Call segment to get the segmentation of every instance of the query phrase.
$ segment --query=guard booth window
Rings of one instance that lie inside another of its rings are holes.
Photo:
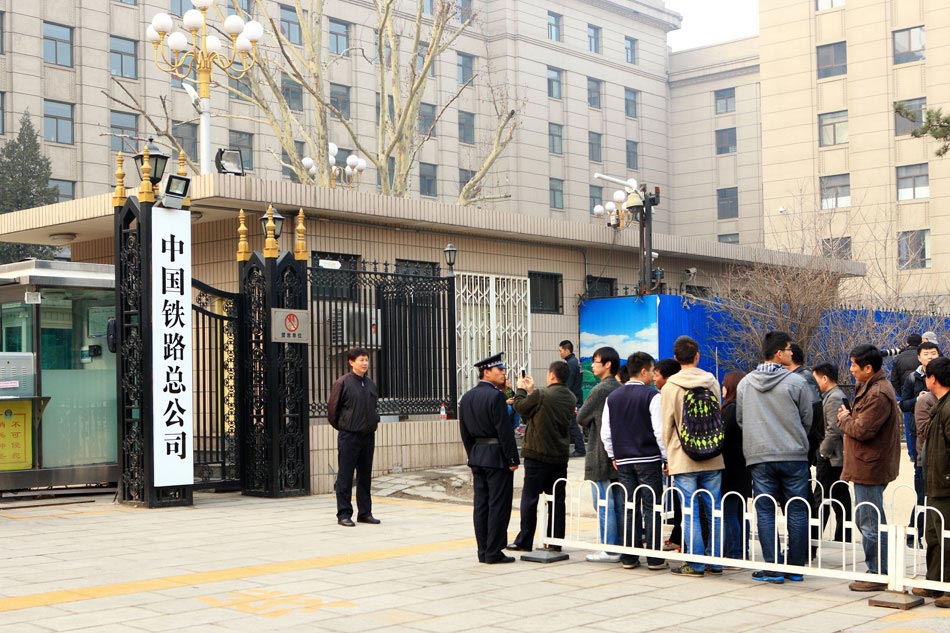
[[[316,251],[311,254],[314,267],[320,267],[320,262],[338,262],[340,265],[339,269],[326,268],[311,286],[312,300],[343,300],[354,301],[358,300],[357,274],[360,259],[359,255]]]
[[[33,322],[33,313],[32,306],[21,302],[3,304],[0,308],[0,322],[2,322],[3,336],[3,352],[33,352],[32,338]]]

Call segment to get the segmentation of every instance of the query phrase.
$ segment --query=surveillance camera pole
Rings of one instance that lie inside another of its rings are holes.
[[[638,184],[635,179],[624,180],[595,172],[594,178],[621,185],[625,187],[627,193],[635,193],[642,201],[642,207],[630,205],[627,210],[639,208],[639,212],[634,212],[637,216],[639,228],[639,242],[641,249],[640,276],[638,287],[638,294],[642,295],[654,293],[659,286],[659,282],[662,278],[662,269],[656,269],[656,280],[654,276],[652,240],[652,212],[654,207],[660,204],[660,192],[659,187],[655,187],[653,193],[647,193],[647,188],[645,184]]]

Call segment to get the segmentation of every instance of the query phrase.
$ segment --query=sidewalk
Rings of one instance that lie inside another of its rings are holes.
[[[379,477],[374,512],[384,522],[378,526],[338,527],[333,496],[268,500],[229,494],[196,493],[194,508],[144,510],[111,504],[111,497],[59,500],[0,504],[0,538],[4,572],[0,582],[0,632],[84,631],[90,633],[157,631],[210,632],[315,631],[680,631],[757,631],[776,624],[784,631],[812,633],[839,631],[950,631],[950,613],[928,605],[905,613],[867,606],[868,595],[849,592],[845,582],[805,577],[805,582],[774,587],[753,582],[748,572],[728,572],[719,578],[679,578],[671,574],[584,562],[584,552],[571,552],[571,561],[544,566],[520,561],[510,565],[490,566],[476,563],[470,505],[413,498],[443,476],[464,482],[466,468]],[[572,477],[582,475],[582,459],[571,462]],[[519,518],[513,513],[512,535]]]

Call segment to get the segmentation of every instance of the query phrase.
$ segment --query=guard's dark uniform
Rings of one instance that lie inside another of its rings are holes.
[[[508,415],[504,394],[488,381],[481,381],[462,397],[459,406],[459,418],[461,437],[468,456],[468,465],[472,468],[474,491],[474,508],[473,515],[479,562],[493,563],[507,557],[503,552],[507,542],[507,529],[511,514],[513,491],[513,472],[510,467],[520,465],[512,422]],[[475,366],[490,366],[483,361]]]

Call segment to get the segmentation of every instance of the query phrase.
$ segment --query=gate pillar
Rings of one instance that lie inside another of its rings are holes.
[[[237,254],[245,333],[241,337],[243,352],[244,415],[242,421],[242,494],[269,497],[280,497],[310,494],[310,437],[308,371],[309,343],[292,343],[273,340],[274,309],[307,310],[309,303],[307,292],[307,259],[303,210],[298,214],[294,252],[279,253],[272,210],[270,206],[267,211],[266,238],[263,252],[251,252],[248,246],[244,211],[240,211],[239,242]],[[300,319],[301,327],[310,327],[310,318]]]

